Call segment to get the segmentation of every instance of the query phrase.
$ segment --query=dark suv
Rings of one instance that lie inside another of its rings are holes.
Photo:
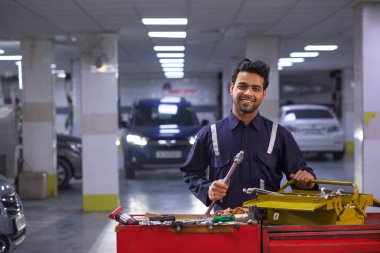
[[[4,177],[0,174],[0,241],[0,252],[8,252],[17,246],[22,243],[25,238],[26,227],[26,223],[24,215],[23,208],[21,201],[18,195],[15,190],[15,187]]]
[[[184,163],[195,139],[196,134],[200,130],[201,126],[192,108],[191,104],[182,98],[172,97],[158,99],[142,99],[134,104],[127,125],[127,129],[123,140],[123,144],[126,178],[134,178],[137,170],[143,170],[166,168],[179,168],[182,163]]]

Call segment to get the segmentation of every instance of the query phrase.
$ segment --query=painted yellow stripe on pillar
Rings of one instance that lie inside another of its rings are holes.
[[[119,206],[119,196],[116,194],[110,194],[108,195],[83,195],[83,210],[87,212],[98,211],[112,211]]]
[[[345,144],[345,152],[348,153],[354,153],[354,141],[347,141]]]
[[[56,197],[58,194],[58,190],[57,177],[56,175],[48,174],[47,181],[47,185],[48,197]]]
[[[375,112],[365,112],[365,116],[364,121],[365,121],[365,125],[368,126],[369,121],[370,121],[375,117],[377,113]]]

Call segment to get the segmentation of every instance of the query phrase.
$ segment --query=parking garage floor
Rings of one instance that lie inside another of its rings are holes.
[[[81,181],[77,180],[71,183],[70,187],[60,192],[59,197],[37,201],[23,200],[27,222],[27,235],[24,243],[13,252],[18,253],[53,253],[60,252],[81,253],[116,252],[116,235],[113,228],[118,224],[109,219],[106,212],[83,213],[81,209],[82,202],[81,191]],[[149,172],[137,172],[135,180],[125,180],[121,170],[120,177],[120,201],[129,214],[141,214],[146,212],[162,214],[179,213],[195,214],[204,213],[206,209],[189,191],[181,180],[180,171],[168,170],[158,170]],[[353,181],[354,176],[353,156],[347,156],[341,161],[332,161],[329,157],[318,160],[314,157],[307,157],[309,164],[315,171],[319,179],[324,179],[346,181]]]

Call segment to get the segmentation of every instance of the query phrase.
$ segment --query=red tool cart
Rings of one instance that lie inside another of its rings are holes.
[[[187,225],[178,230],[172,226],[163,225],[159,226],[119,225],[116,228],[117,240],[117,253],[142,253],[146,252],[165,253],[169,252],[184,253],[222,252],[247,253],[258,253],[262,252],[269,253],[274,253],[278,252],[285,253],[289,252],[294,253],[300,252],[304,253],[325,252],[323,253],[335,252],[349,253],[366,252],[380,252],[380,214],[368,214],[364,225],[320,225],[316,226],[306,225],[265,225],[257,224],[251,225],[247,224],[239,225],[214,225],[211,230],[207,225]]]

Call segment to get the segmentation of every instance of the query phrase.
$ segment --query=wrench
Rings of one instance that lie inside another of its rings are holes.
[[[244,155],[244,151],[240,151],[239,153],[235,155],[233,163],[230,168],[225,178],[223,179],[223,183],[227,183],[231,177],[233,173],[237,167],[243,160]],[[210,217],[210,213],[216,202],[215,199],[210,205],[205,213],[206,217]]]

